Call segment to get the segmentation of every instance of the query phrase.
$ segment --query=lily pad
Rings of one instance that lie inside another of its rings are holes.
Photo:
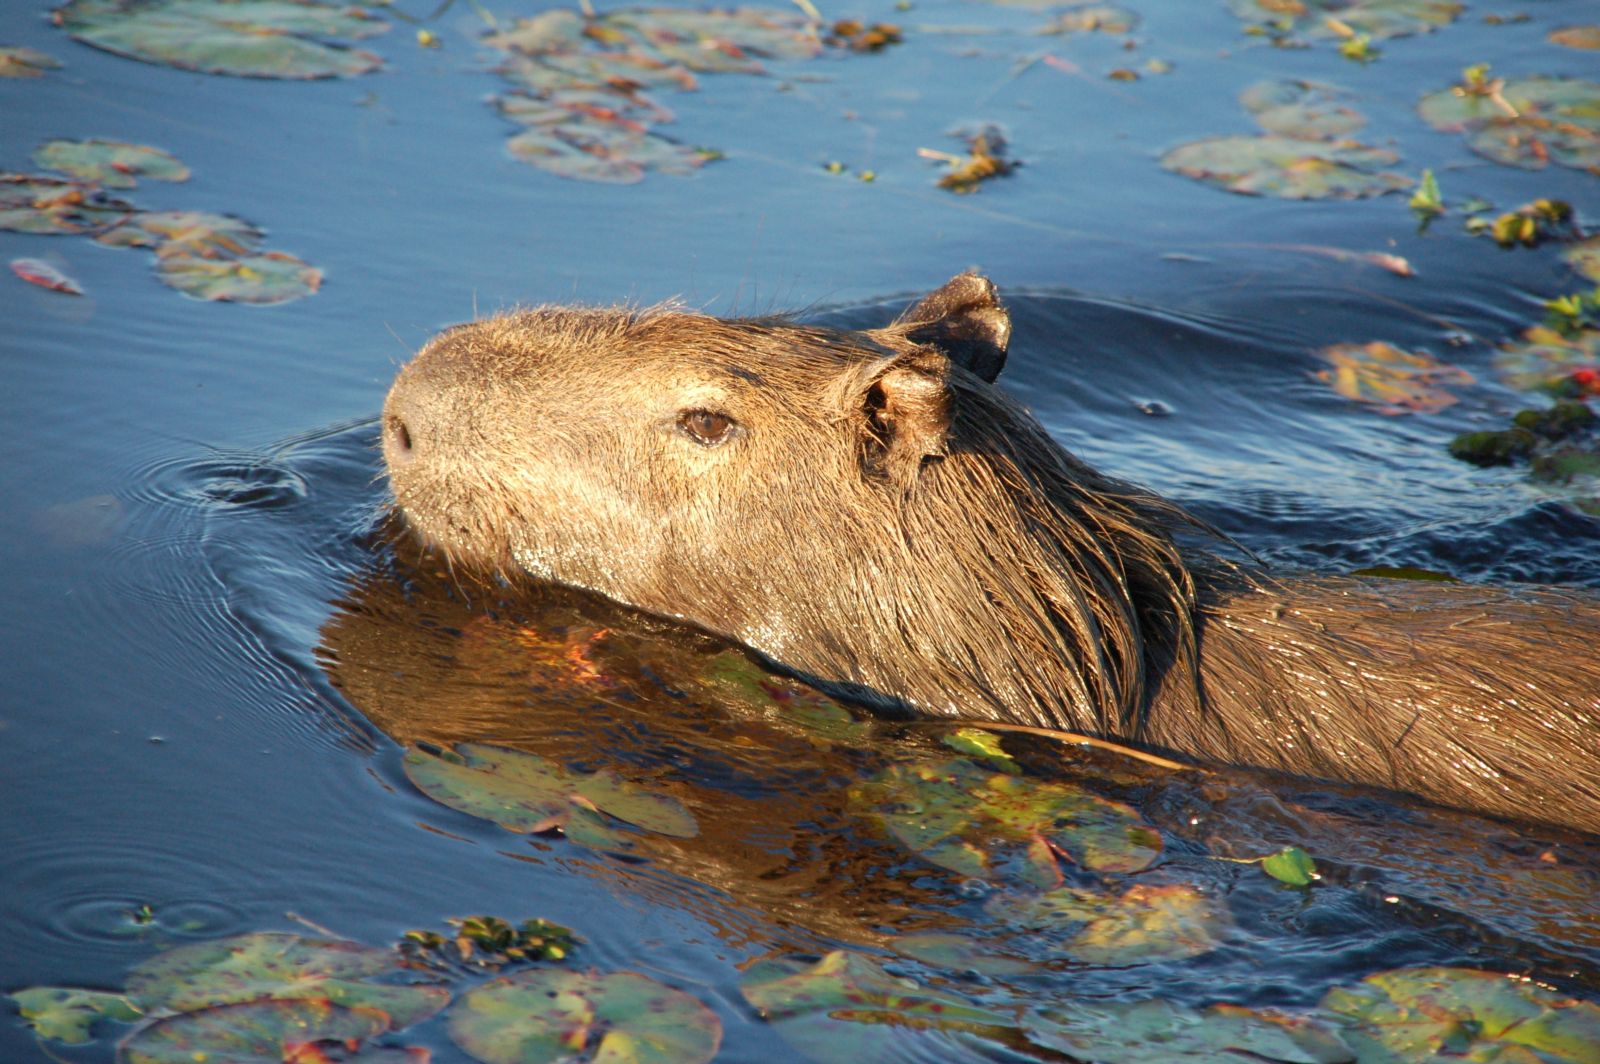
[[[1350,38],[1359,34],[1375,40],[1430,32],[1455,20],[1466,6],[1454,0],[1228,0],[1229,7],[1238,17],[1252,24],[1278,28],[1309,36]]]
[[[269,1000],[318,1001],[381,1016],[384,1026],[399,1029],[431,1016],[449,1002],[449,992],[440,986],[392,985],[366,981],[367,977],[398,972],[400,967],[395,953],[349,942],[313,940],[282,933],[256,933],[180,947],[146,961],[133,970],[127,982],[128,994],[146,1008],[187,1012],[240,1003]]]
[[[1164,168],[1236,193],[1294,199],[1346,199],[1376,196],[1404,189],[1412,185],[1410,178],[1381,169],[1398,161],[1396,153],[1350,141],[1309,141],[1279,135],[1217,137],[1188,143],[1169,151],[1161,160]]]
[[[949,972],[976,973],[994,976],[1012,976],[1041,972],[1040,965],[992,950],[981,940],[961,934],[931,932],[897,937],[892,944],[897,953]]]
[[[364,39],[388,31],[389,23],[353,6],[334,6],[306,0],[72,0],[54,14],[55,22],[76,39],[97,48],[146,62],[204,73],[263,78],[303,79],[351,76],[375,70],[383,64],[378,55],[334,41]]]
[[[703,1064],[713,1058],[721,1042],[721,1025],[716,1015],[694,997],[635,973],[577,973],[555,970],[528,970],[494,980],[463,995],[447,1015],[450,1037],[472,1056],[489,1064],[524,1064],[535,1061],[602,1062],[609,1064]]]
[[[1112,34],[1123,34],[1130,33],[1139,26],[1140,18],[1134,11],[1115,5],[1092,4],[1070,8],[1055,15],[1049,23],[1037,32],[1044,34],[1072,34],[1088,32],[1100,32]]]
[[[619,184],[637,183],[651,169],[670,174],[690,173],[704,162],[704,157],[695,151],[653,133],[633,130],[620,123],[601,121],[574,121],[535,126],[511,138],[506,146],[517,159],[562,177]]]
[[[1329,84],[1297,79],[1262,81],[1249,87],[1240,96],[1240,103],[1268,133],[1303,140],[1317,140],[1343,137],[1361,128],[1367,122],[1363,115],[1339,102],[1349,96],[1345,91]]]
[[[34,49],[18,46],[0,46],[0,78],[36,78],[42,76],[46,71],[60,68],[62,64],[52,56]]]
[[[1579,241],[1562,250],[1561,256],[1577,273],[1588,279],[1600,282],[1600,235]]]
[[[1470,149],[1501,164],[1537,170],[1550,163],[1583,169],[1600,168],[1600,83],[1567,77],[1533,77],[1509,80],[1487,78],[1482,68],[1474,68],[1463,82],[1423,97],[1417,108],[1422,117],[1438,130],[1465,132]]]
[[[1263,871],[1274,878],[1288,885],[1301,887],[1310,885],[1316,875],[1314,862],[1306,852],[1298,847],[1291,846],[1266,857],[1261,862]],[[1434,574],[1424,579],[1437,579],[1439,574]]]
[[[95,234],[124,220],[137,209],[130,203],[110,196],[93,185],[41,175],[0,173],[0,229],[39,234]]]
[[[594,20],[586,31],[590,37],[603,43],[638,43],[664,60],[701,73],[719,72],[760,73],[763,69],[757,57],[793,60],[815,57],[822,47],[817,25],[800,14],[759,7],[712,9],[656,7],[619,10]]]
[[[1600,26],[1591,24],[1556,28],[1548,34],[1547,39],[1552,43],[1573,49],[1592,50],[1600,49]]]
[[[1166,1064],[1175,1060],[1268,1061],[1289,1064],[1347,1064],[1357,1058],[1341,1040],[1337,1026],[1311,1016],[1223,1005],[1197,1010],[1157,999],[1128,1003],[1098,1004],[1069,1001],[1029,1015],[1028,1035],[1035,1042],[1071,1056],[1107,1064]]]
[[[1370,976],[1353,988],[1335,988],[1325,996],[1321,1007],[1354,1022],[1342,1035],[1363,1062],[1458,1060],[1594,1063],[1600,1042],[1600,1006],[1549,991],[1518,977],[1462,968],[1434,967],[1395,970]]]
[[[158,256],[191,256],[206,259],[229,259],[252,254],[264,234],[255,225],[234,217],[204,212],[165,211],[161,212],[140,212],[94,237],[97,242],[110,246],[154,249]]]
[[[1543,326],[1526,329],[1520,340],[1504,345],[1496,355],[1493,364],[1501,379],[1507,386],[1518,390],[1565,394],[1567,383],[1575,373],[1600,370],[1600,330],[1583,329],[1571,335]]]
[[[859,814],[878,821],[891,836],[922,859],[965,876],[1002,879],[1047,888],[1064,880],[1059,862],[1064,859],[1092,872],[1133,872],[1149,866],[1162,851],[1162,837],[1131,808],[1071,785],[1022,778],[962,760],[894,765],[874,779],[854,787],[849,798]]]
[[[187,181],[191,173],[176,157],[161,149],[119,141],[96,139],[77,141],[58,139],[47,142],[34,152],[33,161],[39,166],[67,174],[75,178],[112,188],[135,188],[137,176],[175,182]]]
[[[283,303],[308,296],[319,289],[322,277],[320,270],[291,255],[279,252],[267,252],[232,258],[209,258],[190,253],[172,254],[159,258],[156,271],[162,282],[198,299],[265,305]]]
[[[341,1007],[324,1000],[254,1001],[184,1013],[160,1020],[135,1032],[122,1044],[118,1059],[126,1064],[192,1064],[209,1061],[230,1064],[281,1064],[285,1061],[309,1059],[296,1048],[326,1043],[353,1044],[388,1030],[387,1018],[377,1013]]]
[[[605,769],[591,774],[566,770],[536,755],[476,744],[461,744],[454,752],[436,755],[414,748],[405,757],[405,773],[425,795],[451,808],[498,823],[509,831],[532,833],[560,830],[574,843],[607,850],[628,849],[631,840],[609,822],[612,818],[644,830],[678,838],[694,837],[699,829],[692,815],[674,798],[653,794]]]
[[[51,263],[35,258],[19,258],[11,260],[10,264],[11,271],[24,281],[49,290],[71,295],[84,295],[84,289],[76,280]]]
[[[1193,957],[1213,950],[1231,922],[1225,910],[1187,884],[1155,885],[1136,884],[1117,896],[1065,887],[1039,895],[997,895],[986,908],[990,915],[1031,932],[1042,933],[1055,947],[1076,961],[1092,964],[1125,965]]]
[[[13,992],[9,996],[17,1005],[22,1017],[33,1029],[39,1038],[55,1040],[70,1044],[82,1044],[91,1041],[91,1028],[98,1020],[107,1019],[130,1023],[142,1018],[144,1012],[127,996],[77,988],[53,987],[33,987]]]
[[[1010,1016],[978,1006],[955,994],[920,986],[912,980],[890,976],[876,963],[860,954],[836,949],[814,963],[786,958],[761,961],[747,970],[740,984],[745,997],[791,1046],[812,1059],[823,1061],[870,1061],[902,1058],[894,1049],[904,1043],[908,1031],[989,1034],[1014,1026]]]
[[[1474,378],[1466,370],[1443,363],[1425,352],[1409,353],[1381,340],[1364,344],[1338,344],[1319,350],[1318,355],[1330,364],[1331,368],[1318,371],[1313,376],[1331,385],[1338,394],[1348,399],[1370,405],[1383,414],[1434,413],[1456,403],[1459,399],[1448,389],[1452,386],[1472,385]]]

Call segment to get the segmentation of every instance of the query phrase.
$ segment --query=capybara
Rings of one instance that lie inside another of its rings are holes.
[[[1275,574],[1225,559],[1181,507],[1089,468],[1058,445],[1028,412],[992,384],[1005,362],[1011,323],[989,280],[963,273],[880,329],[850,333],[775,319],[723,320],[677,309],[532,308],[449,329],[400,372],[383,408],[383,449],[394,496],[410,528],[460,570],[531,576],[583,588],[739,641],[797,672],[912,712],[1082,731],[1186,758],[1396,789],[1448,806],[1600,830],[1600,601],[1579,592]]]

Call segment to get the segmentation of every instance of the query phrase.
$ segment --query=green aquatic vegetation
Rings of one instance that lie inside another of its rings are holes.
[[[18,46],[0,46],[0,78],[35,78],[43,76],[49,70],[59,69],[63,64],[52,56],[34,49]]]
[[[47,142],[34,152],[33,160],[37,166],[67,174],[78,180],[97,183],[102,187],[123,189],[136,187],[138,177],[182,183],[191,176],[188,168],[168,152],[144,145],[101,139],[75,141],[58,139]]]
[[[1592,236],[1579,241],[1563,249],[1560,257],[1578,274],[1588,279],[1600,282],[1600,236]]]
[[[1420,221],[1419,231],[1425,231],[1432,221],[1447,211],[1436,176],[1431,169],[1424,169],[1416,189],[1407,204]]]
[[[322,272],[292,255],[280,252],[264,252],[229,258],[214,258],[185,253],[158,256],[157,275],[163,283],[197,299],[267,305],[292,301],[315,293],[321,285]]]
[[[151,249],[160,257],[180,255],[212,259],[227,259],[250,254],[256,251],[263,234],[259,228],[239,218],[206,212],[170,211],[141,211],[130,215],[94,237],[95,241],[109,246]]]
[[[1538,391],[1565,397],[1597,394],[1592,384],[1600,375],[1600,329],[1582,328],[1569,335],[1547,325],[1527,328],[1518,340],[1504,344],[1494,357],[1494,365],[1503,383],[1518,391]]]
[[[479,744],[461,744],[452,751],[432,753],[416,747],[406,754],[404,765],[407,776],[422,793],[445,806],[494,822],[511,831],[525,833],[562,832],[571,842],[601,850],[624,851],[632,848],[633,836],[615,825],[622,822],[644,831],[679,838],[695,837],[699,829],[693,816],[677,799],[652,793],[606,769],[592,773],[567,770],[537,755]]]
[[[95,235],[121,222],[137,210],[132,203],[111,196],[94,184],[35,174],[0,173],[0,230],[39,234],[78,234]]]
[[[1297,33],[1312,37],[1334,37],[1348,40],[1360,35],[1376,40],[1430,32],[1455,20],[1466,5],[1452,0],[1228,0],[1229,8],[1249,25],[1262,27],[1279,34]]]
[[[542,919],[529,919],[516,926],[492,915],[449,919],[452,930],[447,934],[421,930],[410,930],[401,938],[399,952],[409,966],[451,971],[460,965],[475,970],[498,970],[512,964],[564,960],[577,945],[578,939],[569,929]]]
[[[94,1024],[102,1020],[114,1020],[130,1024],[143,1016],[143,1009],[125,995],[76,988],[56,987],[33,987],[15,991],[8,995],[16,1004],[23,1019],[34,1031],[38,1038],[73,1044],[88,1043],[92,1038],[91,1030]]]
[[[1318,877],[1313,859],[1300,847],[1290,846],[1261,859],[1260,863],[1264,872],[1287,885],[1302,887],[1307,886]]]
[[[1302,140],[1320,140],[1344,137],[1360,129],[1366,122],[1365,116],[1342,102],[1350,96],[1345,90],[1329,84],[1299,79],[1282,79],[1259,82],[1242,91],[1239,98],[1241,104],[1267,133]]]
[[[1137,883],[1117,895],[1066,887],[1039,894],[1003,894],[995,896],[984,908],[988,916],[1037,936],[1051,950],[1084,964],[1123,965],[1190,958],[1214,950],[1232,922],[1225,908],[1192,886],[1180,883],[1156,885]]]
[[[1600,168],[1600,83],[1575,78],[1538,76],[1518,79],[1489,78],[1487,64],[1467,68],[1460,83],[1423,97],[1417,108],[1422,117],[1437,130],[1464,133],[1471,150],[1501,164],[1537,170],[1551,163],[1581,169]]]
[[[930,932],[896,937],[892,944],[896,952],[947,972],[976,973],[999,977],[1033,974],[1043,971],[1040,965],[992,950],[983,940],[962,934]]]
[[[768,672],[740,651],[724,650],[709,658],[693,684],[721,705],[733,711],[774,717],[784,722],[799,725],[820,741],[859,741],[870,729],[870,725],[839,702],[803,684]],[[838,170],[828,172],[843,173],[845,168],[840,164]]]
[[[531,1061],[594,1061],[609,1064],[703,1064],[714,1057],[721,1042],[721,1024],[716,1015],[696,998],[637,973],[600,974],[540,969],[502,977],[465,993],[447,1013],[449,1035],[456,1044],[484,1064],[524,1064]]]
[[[1312,375],[1344,398],[1371,406],[1380,413],[1391,415],[1437,412],[1459,401],[1451,387],[1472,385],[1475,379],[1466,370],[1442,362],[1426,352],[1407,352],[1382,340],[1363,344],[1352,343],[1331,345],[1318,351],[1318,356],[1330,364],[1329,368],[1317,371]]]
[[[1235,193],[1293,199],[1349,199],[1382,195],[1411,187],[1411,179],[1382,169],[1399,161],[1395,153],[1350,141],[1313,141],[1273,135],[1240,136],[1210,138],[1183,144],[1166,153],[1160,162],[1165,169]]]
[[[1355,987],[1333,989],[1323,998],[1322,1009],[1348,1021],[1342,1037],[1362,1062],[1471,1060],[1476,1061],[1537,1061],[1546,1064],[1594,1062],[1600,1041],[1600,1007],[1561,995],[1522,978],[1461,968],[1436,967],[1394,970],[1369,976]]]
[[[965,876],[998,879],[1047,889],[1062,882],[1062,860],[1096,874],[1142,871],[1162,852],[1162,837],[1129,806],[1097,796],[1074,785],[1023,778],[961,759],[894,765],[850,790],[851,807],[860,815],[879,824],[888,835],[922,859]]]
[[[1099,32],[1111,34],[1124,34],[1133,32],[1141,23],[1138,14],[1119,5],[1099,4],[1090,4],[1069,8],[1054,15],[1049,23],[1036,32],[1045,35],[1072,34],[1091,32]]]
[[[351,76],[376,70],[383,64],[380,56],[339,42],[361,40],[387,32],[390,23],[354,6],[336,6],[305,0],[71,0],[53,14],[55,23],[80,42],[129,58],[195,72],[260,78],[305,79]]]
[[[1287,1064],[1346,1064],[1356,1059],[1340,1038],[1340,1025],[1311,1014],[1219,1004],[1197,1010],[1156,998],[1126,1003],[1063,1002],[1028,1014],[1029,1039],[1050,1049],[1104,1064],[1165,1064],[1180,1060],[1283,1062]]]
[[[166,1017],[136,1031],[120,1045],[119,1059],[126,1064],[195,1064],[208,1061],[225,1061],[229,1064],[276,1064],[295,1059],[300,1047],[314,1047],[321,1043],[353,1045],[390,1029],[381,1013],[342,1007],[323,999],[257,1001],[211,1008]]]
[[[1507,212],[1491,220],[1478,215],[1470,216],[1465,223],[1468,233],[1487,234],[1501,246],[1507,248],[1518,246],[1534,247],[1548,240],[1571,240],[1578,234],[1573,210],[1568,202],[1541,198],[1525,204],[1513,211]]]

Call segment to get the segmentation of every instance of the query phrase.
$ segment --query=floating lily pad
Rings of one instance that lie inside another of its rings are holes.
[[[296,1048],[336,1042],[348,1046],[388,1030],[385,1016],[364,1010],[344,1008],[324,1000],[251,1001],[167,1017],[135,1032],[122,1044],[118,1059],[126,1064],[199,1064],[207,1061],[228,1064],[281,1064],[285,1061],[310,1059]]]
[[[183,255],[209,259],[235,258],[253,253],[262,237],[262,231],[250,223],[234,217],[204,212],[165,211],[161,212],[140,212],[94,237],[97,242],[110,246],[154,249],[159,256]]]
[[[715,1014],[694,997],[635,973],[598,974],[550,970],[530,970],[499,978],[462,996],[448,1014],[449,1037],[474,1057],[489,1064],[525,1064],[538,1061],[601,1062],[608,1064],[703,1064],[713,1058],[721,1041],[721,1025]]]
[[[54,14],[55,22],[75,38],[94,47],[145,62],[205,73],[264,78],[302,79],[350,76],[373,71],[383,64],[379,55],[333,42],[366,38],[388,31],[389,23],[353,6],[335,6],[304,0],[72,0]]]
[[[17,1005],[22,1017],[41,1039],[49,1039],[71,1044],[82,1044],[91,1040],[91,1028],[98,1020],[107,1019],[128,1023],[135,1022],[143,1016],[143,1011],[126,996],[84,989],[59,987],[33,987],[13,992],[9,996]]]
[[[896,937],[892,944],[897,953],[950,972],[966,973],[971,972],[995,976],[1010,976],[1030,974],[1041,971],[1040,966],[1025,960],[993,951],[981,940],[965,935],[946,933],[925,933]]]
[[[1298,847],[1291,846],[1266,857],[1261,862],[1263,871],[1279,881],[1292,886],[1308,886],[1316,876],[1314,861],[1306,852]],[[1441,574],[1431,574],[1423,579],[1439,579]]]
[[[903,1044],[909,1030],[933,1032],[986,1034],[1014,1026],[1010,1016],[977,1006],[952,993],[920,986],[912,980],[890,976],[874,961],[855,953],[838,949],[813,964],[790,958],[761,961],[747,970],[740,984],[744,995],[786,1042],[807,1056],[820,1061],[870,1061],[902,1058],[894,1049]]]
[[[1600,1007],[1546,990],[1517,977],[1461,968],[1438,967],[1395,970],[1370,976],[1353,988],[1335,988],[1324,997],[1322,1008],[1355,1022],[1342,1035],[1363,1062],[1471,1060],[1594,1063],[1600,1043]]]
[[[11,271],[24,281],[49,290],[71,295],[84,295],[84,290],[76,280],[51,263],[35,258],[19,258],[11,260],[10,264]]]
[[[642,46],[670,63],[677,63],[699,73],[760,73],[763,68],[757,57],[794,60],[812,58],[822,50],[818,26],[800,14],[765,8],[750,7],[707,9],[658,7],[620,10],[593,20],[585,32],[600,43]]]
[[[1318,355],[1330,364],[1332,368],[1318,371],[1313,376],[1331,385],[1338,394],[1348,399],[1370,405],[1383,414],[1434,413],[1456,403],[1459,398],[1448,389],[1453,386],[1471,385],[1475,379],[1466,370],[1443,363],[1425,352],[1408,353],[1386,342],[1374,341],[1366,344],[1338,344],[1319,350]]]
[[[40,234],[95,234],[122,221],[137,209],[131,203],[112,197],[92,185],[47,176],[0,172],[0,229]]]
[[[262,305],[283,303],[307,296],[317,291],[322,279],[321,271],[288,254],[277,252],[266,252],[228,259],[203,257],[199,254],[173,254],[159,258],[157,266],[158,277],[166,284],[196,298],[213,301],[226,301]]]
[[[1311,141],[1279,136],[1223,136],[1184,144],[1168,152],[1161,161],[1164,168],[1236,193],[1295,199],[1346,199],[1376,196],[1410,187],[1410,178],[1381,169],[1398,161],[1396,153],[1350,141]]]
[[[1100,32],[1114,34],[1127,34],[1137,28],[1141,20],[1135,12],[1116,5],[1092,4],[1067,9],[1054,16],[1050,22],[1038,31],[1042,34],[1072,34],[1088,32]]]
[[[1375,40],[1430,32],[1455,20],[1466,5],[1452,0],[1228,0],[1229,7],[1239,18],[1256,25],[1278,28],[1309,36],[1349,38],[1358,34]]]
[[[1495,367],[1505,385],[1518,390],[1565,394],[1567,383],[1576,372],[1600,370],[1600,330],[1582,329],[1571,335],[1543,326],[1526,329],[1520,340],[1504,345],[1494,358]]]
[[[1586,50],[1600,50],[1600,25],[1579,25],[1557,28],[1549,33],[1547,39],[1552,43],[1570,48]]]
[[[850,799],[858,814],[877,820],[892,837],[923,859],[966,876],[1008,880],[1050,888],[1062,882],[1061,859],[1093,872],[1133,872],[1149,866],[1161,852],[1162,839],[1131,807],[1105,799],[1072,785],[1019,778],[963,760],[894,765],[874,779],[852,788]]]
[[[1561,256],[1577,273],[1588,279],[1600,282],[1600,235],[1579,241],[1562,250]]]
[[[1068,956],[1085,964],[1124,965],[1193,957],[1211,951],[1231,922],[1225,910],[1187,884],[1155,885],[1136,884],[1121,894],[1104,894],[1065,887],[1039,895],[997,895],[986,908],[990,915],[1024,929],[1041,934]]]
[[[58,139],[47,142],[34,152],[33,159],[36,165],[109,188],[133,188],[138,176],[173,182],[187,181],[191,173],[176,157],[161,149],[119,141],[96,139],[77,141]]]
[[[1465,132],[1470,149],[1501,164],[1537,170],[1551,163],[1583,169],[1600,168],[1600,83],[1565,77],[1533,77],[1509,80],[1489,79],[1481,68],[1474,68],[1462,83],[1425,96],[1417,107],[1421,116],[1438,130]]]
[[[799,724],[818,739],[857,741],[872,727],[842,704],[803,684],[773,674],[760,667],[743,652],[726,650],[711,657],[696,680],[715,703],[728,709],[761,715],[790,724]]]
[[[266,1000],[315,1000],[382,1016],[386,1027],[403,1028],[437,1013],[449,1000],[449,992],[440,986],[392,985],[365,981],[367,977],[398,972],[399,966],[395,953],[349,942],[313,940],[282,933],[256,933],[180,947],[146,961],[133,970],[126,985],[130,996],[147,1008],[189,1012],[223,1005]]]
[[[1365,116],[1340,102],[1349,96],[1344,90],[1324,83],[1295,79],[1260,81],[1240,94],[1240,103],[1268,133],[1302,140],[1319,140],[1345,136],[1361,128],[1366,122]]]
[[[1339,1027],[1311,1016],[1219,1005],[1199,1011],[1157,999],[1128,1003],[1095,1004],[1069,1001],[1029,1015],[1028,1037],[1051,1049],[1100,1064],[1166,1064],[1179,1060],[1291,1062],[1295,1064],[1348,1064],[1356,1058],[1339,1037]]]
[[[436,755],[415,748],[405,756],[405,773],[424,794],[448,807],[495,822],[513,832],[534,833],[559,830],[575,843],[610,850],[629,848],[629,837],[610,824],[608,817],[650,832],[681,838],[695,837],[699,829],[692,815],[674,798],[653,794],[605,769],[591,774],[568,771],[536,755],[476,744],[461,744],[454,752]]]
[[[0,78],[36,78],[42,76],[46,71],[60,68],[62,64],[52,56],[31,48],[16,46],[0,47]]]

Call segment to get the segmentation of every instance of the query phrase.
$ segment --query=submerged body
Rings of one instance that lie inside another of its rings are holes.
[[[883,329],[853,334],[775,321],[728,321],[668,310],[537,309],[474,323],[439,336],[401,373],[384,407],[384,454],[397,502],[411,527],[458,566],[557,580],[733,638],[804,674],[874,692],[924,713],[1080,730],[1184,756],[1402,790],[1445,805],[1600,829],[1600,601],[1572,592],[1489,589],[1415,582],[1266,578],[1178,541],[1197,528],[1177,506],[1091,470],[1054,443],[1032,417],[992,385],[1004,362],[1010,325],[987,280],[963,274]]]

